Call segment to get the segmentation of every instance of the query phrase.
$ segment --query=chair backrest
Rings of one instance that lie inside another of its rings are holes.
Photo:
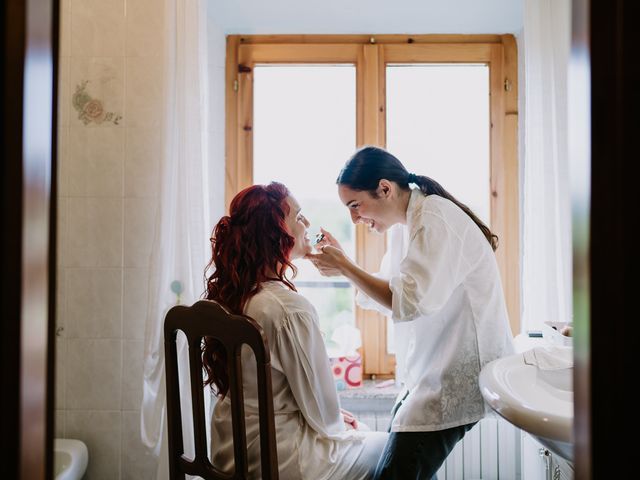
[[[241,348],[245,343],[253,350],[257,364],[257,372],[262,479],[278,479],[278,472],[271,376],[270,356],[266,337],[261,327],[250,317],[231,314],[214,301],[202,300],[190,306],[176,306],[170,309],[165,318],[164,331],[170,479],[184,479],[186,474],[199,476],[206,479],[246,479],[248,470],[241,358]],[[208,459],[205,422],[202,353],[202,340],[204,336],[216,338],[226,349],[228,362],[229,390],[228,395],[231,402],[235,468],[234,475],[226,474],[215,468]],[[189,348],[189,368],[194,428],[195,458],[191,460],[184,456],[176,339],[179,330],[185,333]]]

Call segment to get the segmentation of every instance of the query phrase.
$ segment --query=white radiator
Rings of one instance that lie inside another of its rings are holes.
[[[520,480],[521,476],[520,448],[521,436],[520,430],[504,420],[495,418],[485,418],[466,434],[462,441],[455,447],[438,473],[439,480]]]
[[[507,422],[499,418],[485,418],[466,434],[462,441],[455,447],[438,473],[438,480],[521,480],[521,431]],[[357,415],[358,419],[377,431],[386,431],[389,423],[389,415],[361,413]]]

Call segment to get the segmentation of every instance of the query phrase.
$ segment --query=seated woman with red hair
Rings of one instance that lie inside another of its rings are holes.
[[[302,213],[300,207],[284,185],[275,182],[266,186],[256,185],[241,191],[231,202],[230,215],[222,218],[215,227],[212,238],[212,258],[209,266],[213,271],[208,277],[206,297],[220,303],[233,313],[248,315],[258,322],[265,331],[270,349],[276,436],[280,479],[362,479],[371,478],[388,437],[387,433],[362,430],[351,414],[340,409],[337,393],[314,307],[298,292],[286,273],[296,270],[291,260],[303,257],[312,250],[307,231],[309,223]],[[233,472],[233,446],[226,360],[213,341],[205,344],[203,358],[207,374],[206,383],[210,385],[218,397],[212,423],[213,464],[226,472]],[[242,354],[249,471],[251,478],[261,478],[256,374],[253,353],[246,346]]]

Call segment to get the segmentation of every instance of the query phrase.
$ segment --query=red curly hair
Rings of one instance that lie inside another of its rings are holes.
[[[219,303],[232,313],[241,315],[249,299],[261,290],[263,281],[278,280],[294,291],[295,287],[286,276],[286,271],[291,268],[295,277],[296,268],[289,260],[295,241],[287,229],[286,218],[290,210],[286,200],[291,192],[283,185],[275,181],[267,185],[254,185],[243,190],[236,195],[230,204],[230,215],[222,217],[214,228],[211,240],[212,246],[212,257],[204,272],[214,269],[207,277],[206,299],[213,300]],[[203,347],[203,363],[206,373],[205,384],[216,390],[216,395],[223,397],[228,393],[229,385],[226,350],[218,341],[210,337],[205,337]]]

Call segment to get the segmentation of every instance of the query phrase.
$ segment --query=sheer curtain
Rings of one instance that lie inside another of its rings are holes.
[[[523,224],[523,278],[522,285],[523,315],[522,330],[540,329],[544,321],[570,321],[572,316],[571,287],[571,223],[569,189],[567,105],[567,80],[571,26],[571,0],[525,0],[524,36],[525,92],[524,130]]]
[[[150,264],[148,310],[145,333],[143,402],[141,408],[141,427],[142,441],[158,458],[157,479],[168,478],[166,408],[163,332],[164,315],[176,303],[190,304],[199,299],[204,289],[203,274],[209,255],[209,238],[212,219],[209,212],[208,129],[207,120],[208,96],[206,6],[203,0],[165,0],[164,91],[163,138],[160,178],[159,206]],[[185,368],[187,351],[186,342],[179,341],[178,352],[182,379],[188,383],[180,386],[183,393],[183,424],[190,425],[191,418],[188,376]],[[193,433],[184,430],[185,453],[193,452]]]

